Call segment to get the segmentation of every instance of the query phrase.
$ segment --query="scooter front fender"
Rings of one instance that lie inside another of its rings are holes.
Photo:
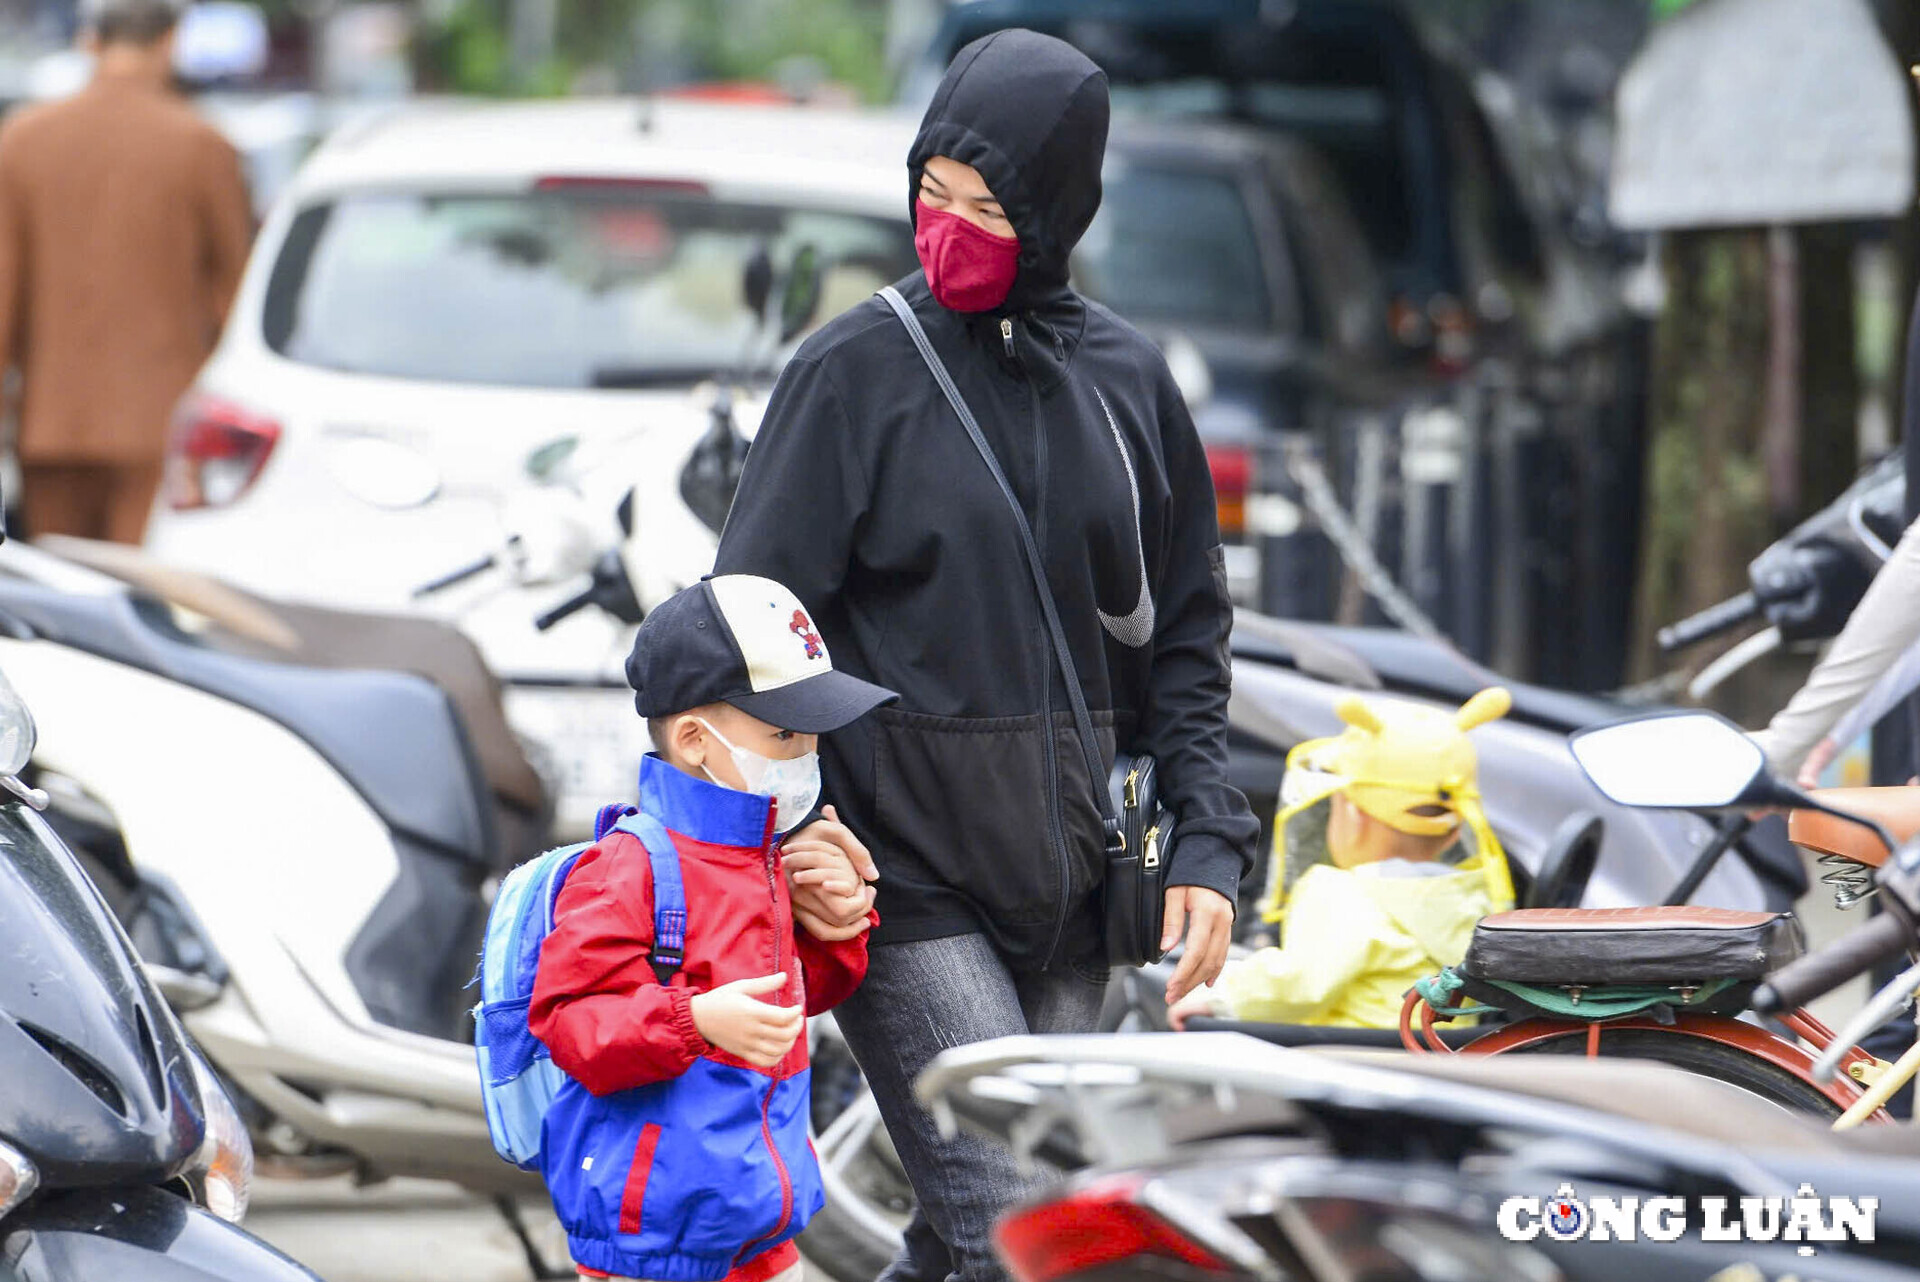
[[[98,1282],[102,1279],[148,1282],[321,1282],[316,1275],[245,1232],[161,1189],[143,1187],[65,1191],[47,1196],[0,1224],[0,1282]]]

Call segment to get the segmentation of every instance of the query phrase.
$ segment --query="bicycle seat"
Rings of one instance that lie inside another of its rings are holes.
[[[1459,970],[1470,979],[1546,985],[1601,987],[1611,984],[1697,985],[1712,980],[1756,981],[1799,955],[1803,944],[1798,922],[1789,914],[1682,905],[1607,909],[1525,909],[1490,915],[1478,924]]]
[[[1789,839],[1797,845],[1822,854],[1836,855],[1873,867],[1882,866],[1889,854],[1880,839],[1869,829],[1834,816],[1807,810],[1796,810],[1789,813]],[[1812,794],[1825,803],[1879,822],[1901,843],[1920,833],[1920,787],[1897,786],[1823,789]]]

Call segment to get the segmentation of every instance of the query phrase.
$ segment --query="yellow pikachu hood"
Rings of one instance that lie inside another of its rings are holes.
[[[1473,856],[1460,867],[1480,869],[1494,911],[1512,905],[1514,893],[1504,854],[1486,819],[1478,788],[1477,754],[1467,732],[1505,715],[1513,703],[1507,690],[1496,686],[1479,692],[1454,714],[1412,703],[1345,696],[1334,707],[1347,728],[1337,736],[1299,743],[1288,755],[1267,892],[1261,907],[1268,920],[1278,920],[1286,887],[1285,835],[1290,818],[1340,792],[1360,810],[1400,832],[1437,837],[1455,831],[1464,822],[1473,838]]]

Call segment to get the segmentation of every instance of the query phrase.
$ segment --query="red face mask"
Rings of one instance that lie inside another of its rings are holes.
[[[1017,272],[1019,245],[1017,238],[997,236],[952,212],[935,209],[921,202],[917,210],[915,246],[934,298],[942,305],[958,312],[981,312],[991,310],[1004,301],[1013,286]]]

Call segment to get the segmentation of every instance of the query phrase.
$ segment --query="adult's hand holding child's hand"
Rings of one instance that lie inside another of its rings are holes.
[[[830,805],[823,812],[827,817],[794,834],[783,846],[783,868],[787,876],[795,918],[812,936],[829,943],[855,938],[867,929],[876,892],[866,882],[877,878],[877,870],[866,847],[841,823]]]
[[[709,1043],[760,1068],[771,1068],[781,1063],[804,1027],[804,1009],[800,1006],[774,1006],[759,998],[779,991],[788,979],[784,972],[768,976],[738,980],[692,997],[689,1009],[697,1030]]]

